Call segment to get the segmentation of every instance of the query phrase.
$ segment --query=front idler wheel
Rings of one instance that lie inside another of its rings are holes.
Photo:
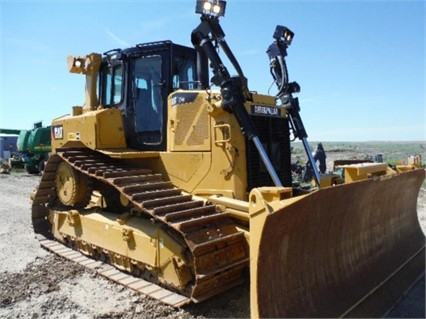
[[[90,199],[90,193],[89,180],[87,176],[76,170],[65,162],[59,164],[56,174],[55,183],[57,192],[57,196],[59,200],[62,204],[66,206],[79,207],[85,207],[89,203]]]

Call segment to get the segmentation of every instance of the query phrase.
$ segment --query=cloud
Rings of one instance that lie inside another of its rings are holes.
[[[108,36],[112,39],[120,45],[118,46],[124,47],[128,47],[131,45],[128,42],[122,39],[115,34],[109,30],[108,29],[105,31]]]

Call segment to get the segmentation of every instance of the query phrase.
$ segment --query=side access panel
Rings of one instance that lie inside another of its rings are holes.
[[[418,193],[425,176],[425,170],[416,170],[410,172],[362,181],[323,189],[290,202],[265,203],[260,188],[250,194],[251,234],[250,239],[251,309],[252,317],[372,317],[383,316],[406,292],[410,287],[425,271],[425,238],[419,224],[416,209]]]

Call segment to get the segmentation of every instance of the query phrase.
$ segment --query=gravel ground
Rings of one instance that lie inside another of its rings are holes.
[[[30,220],[30,207],[29,194],[38,185],[40,178],[22,173],[13,173],[9,175],[0,175],[1,194],[0,198],[1,208],[0,213],[2,221],[0,229],[0,318],[141,318],[200,318],[223,317],[242,318],[249,317],[249,288],[248,283],[233,289],[227,293],[197,305],[191,305],[179,310],[170,307],[106,280],[92,272],[43,250],[34,237]],[[407,298],[388,316],[393,317],[424,317],[424,280],[417,284]],[[418,208],[420,221],[425,232],[426,228],[426,189],[422,188],[419,197]]]

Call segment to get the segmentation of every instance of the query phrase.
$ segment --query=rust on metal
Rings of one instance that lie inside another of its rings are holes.
[[[416,206],[418,192],[425,175],[424,169],[406,173],[383,177],[322,189],[288,205],[280,210],[267,215],[261,230],[256,235],[251,232],[250,246],[257,242],[259,257],[251,257],[251,271],[258,270],[251,276],[252,284],[256,285],[257,296],[252,299],[252,316],[265,317],[376,317],[384,314],[425,270],[425,239],[417,219]]]

